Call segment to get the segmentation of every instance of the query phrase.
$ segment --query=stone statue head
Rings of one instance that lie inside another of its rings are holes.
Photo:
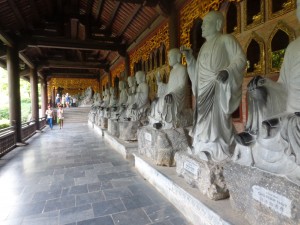
[[[202,37],[206,38],[206,39],[215,35],[216,34],[221,32],[223,28],[224,22],[224,17],[222,13],[217,11],[211,11],[203,18],[202,29]]]
[[[110,87],[110,94],[113,95],[115,94],[115,88],[114,87]]]
[[[106,88],[105,91],[105,95],[109,95],[110,93],[110,92],[109,88]]]
[[[123,81],[119,81],[119,90],[124,90],[126,87],[126,83]]]
[[[144,83],[146,80],[145,73],[143,71],[139,71],[135,73],[137,74],[135,75],[137,83],[138,84]]]
[[[181,53],[179,49],[178,48],[174,48],[170,50],[169,50],[168,54],[168,58],[169,64],[170,66],[174,66],[176,64],[181,62]]]
[[[136,81],[134,76],[130,76],[127,78],[128,86],[130,87],[134,86],[134,85]]]

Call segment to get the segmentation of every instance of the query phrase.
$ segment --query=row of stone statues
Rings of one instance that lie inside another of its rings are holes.
[[[192,121],[188,119],[189,114],[186,107],[187,99],[187,85],[188,75],[192,83],[192,90],[196,102],[193,119],[193,126],[191,130],[193,141],[190,153],[202,160],[207,161],[220,162],[227,161],[232,159],[239,163],[254,166],[272,173],[283,175],[295,183],[300,184],[299,154],[300,150],[299,113],[300,107],[298,58],[299,39],[291,43],[287,49],[280,75],[279,81],[275,83],[265,78],[255,77],[248,86],[248,92],[249,114],[246,131],[240,134],[236,134],[232,121],[231,115],[239,106],[241,101],[243,77],[247,59],[237,40],[232,35],[222,34],[224,19],[222,14],[212,10],[204,18],[202,28],[202,36],[207,40],[201,48],[197,59],[193,58],[192,51],[183,46],[179,49],[171,49],[168,53],[169,64],[172,68],[170,72],[170,78],[167,84],[161,83],[160,74],[157,74],[157,80],[158,90],[157,97],[150,106],[148,97],[149,91],[144,72],[138,71],[135,76],[128,78],[128,89],[123,81],[119,82],[120,97],[116,100],[114,89],[106,90],[98,112],[99,118],[110,118],[122,121],[139,121],[143,125],[149,124],[156,129],[167,129],[190,126]],[[180,63],[182,54],[186,57],[187,68]]]

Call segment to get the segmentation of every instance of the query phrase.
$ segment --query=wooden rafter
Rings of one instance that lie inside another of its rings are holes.
[[[94,1],[95,0],[87,0],[86,7],[86,16],[90,16],[92,13],[92,9]]]
[[[110,30],[113,24],[113,20],[114,21],[120,6],[121,2],[116,2],[116,3],[115,7],[111,13],[111,15],[110,20],[109,20],[107,25],[107,29]]]
[[[9,5],[17,20],[19,24],[22,24],[20,25],[24,28],[26,28],[26,24],[23,18],[23,17],[20,12],[16,4],[15,5],[15,0],[9,0],[7,1]]]
[[[97,6],[96,14],[95,17],[96,23],[99,23],[99,21],[102,11],[104,3],[104,0],[99,0]]]
[[[19,57],[28,67],[33,68],[35,67],[34,63],[30,62],[32,61],[24,54],[25,53],[19,52]]]
[[[129,25],[138,13],[142,7],[142,5],[136,5],[133,11],[126,21],[122,27],[123,28],[120,28],[119,36],[122,36],[125,31]]]
[[[0,29],[0,40],[6,45],[10,47],[13,47],[14,45],[14,43],[12,39],[4,32],[2,32],[4,31]]]
[[[30,7],[32,12],[34,21],[37,22],[38,22],[40,17],[38,11],[36,4],[34,0],[29,0]]]
[[[108,64],[104,64],[97,62],[83,62],[75,61],[57,60],[48,60],[40,63],[40,67],[45,68],[62,68],[87,69],[95,69],[106,68],[104,67]]]
[[[103,42],[92,40],[85,41],[69,39],[55,38],[36,37],[32,37],[27,39],[24,38],[26,43],[28,47],[40,47],[64,49],[68,49],[87,50],[107,50],[116,51],[118,50],[127,47],[123,44],[117,43],[111,43]]]

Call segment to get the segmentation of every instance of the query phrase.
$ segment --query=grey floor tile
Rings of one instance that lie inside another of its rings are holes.
[[[115,198],[128,197],[133,195],[131,191],[127,188],[121,187],[122,188],[117,188],[105,190],[103,190],[103,192],[106,198],[106,200],[115,199]]]
[[[104,217],[100,217],[96,218],[83,221],[81,221],[77,222],[77,225],[114,225],[114,223],[111,217],[110,216],[106,216]]]
[[[97,191],[99,192],[93,192],[84,194],[76,195],[76,206],[92,203],[93,203],[105,200],[105,199],[104,195],[102,191]]]
[[[161,205],[157,204],[149,207],[144,207],[144,209],[146,213],[153,223],[154,222],[158,222],[166,220],[169,220],[175,217],[178,217],[178,213],[180,216],[180,214],[177,209],[176,209],[171,205]]]
[[[135,195],[128,197],[122,197],[121,199],[123,202],[127,210],[139,208],[155,204],[151,201],[151,199],[145,195],[137,194],[139,195]]]
[[[142,209],[133,209],[135,210],[130,210],[122,213],[114,214],[112,215],[115,225],[143,225],[148,224],[151,222],[148,217]]]
[[[126,211],[126,210],[121,200],[119,199],[114,199],[112,200],[104,201],[92,204],[93,209],[95,217],[103,216],[106,215],[113,214],[121,212]]]
[[[26,217],[25,217],[22,222],[22,225],[57,225],[58,223],[58,218],[59,212],[57,211],[54,212],[44,213],[32,216]]]
[[[88,219],[94,218],[93,210],[91,205],[89,203],[88,205],[84,205],[76,207],[65,209],[61,210],[59,216],[59,224],[65,224]]]
[[[45,205],[44,212],[52,211],[57,210],[69,208],[75,207],[75,196],[68,196],[64,197],[50,200],[47,201]]]
[[[115,151],[100,137],[85,124],[66,124],[64,130],[59,130],[56,125],[53,130],[47,130],[28,139],[29,145],[15,149],[0,159],[0,182],[4,185],[0,187],[0,225],[6,225],[39,224],[43,225],[48,224],[78,225],[89,224],[111,225],[113,220],[115,225],[134,225],[155,223],[162,225],[177,225],[188,224],[178,212],[175,217],[172,209],[167,209],[167,201],[155,190],[133,169],[131,164]],[[150,207],[155,202],[156,206]],[[172,218],[166,217],[173,214]],[[3,197],[1,193],[6,193]]]
[[[28,216],[42,213],[42,212],[44,208],[45,202],[38,202],[36,203],[26,204],[22,204],[14,205],[14,206],[11,212],[8,217],[8,219],[12,219],[15,218]]]

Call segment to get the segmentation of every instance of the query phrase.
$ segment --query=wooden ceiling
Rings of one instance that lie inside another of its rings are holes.
[[[0,45],[0,65],[5,67],[6,63],[6,45],[13,45],[18,44],[21,67],[21,76],[27,76],[30,67],[37,67],[40,74],[45,75],[48,79],[52,77],[67,77],[98,78],[102,70],[109,71],[110,66],[120,57],[124,57],[128,48],[143,34],[148,31],[151,24],[157,24],[167,17],[176,1],[174,0],[0,0],[0,39],[2,42]]]

